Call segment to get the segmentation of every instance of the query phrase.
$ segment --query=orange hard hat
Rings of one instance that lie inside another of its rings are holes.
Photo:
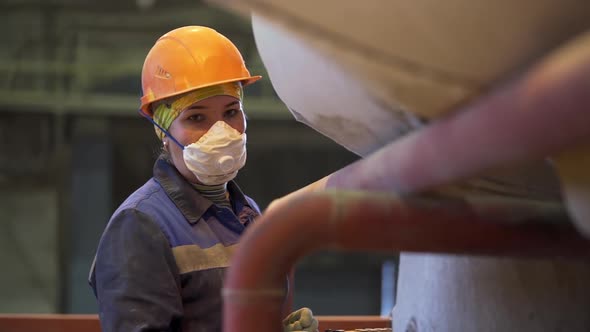
[[[187,26],[170,31],[158,39],[146,57],[142,71],[142,87],[141,110],[148,115],[153,116],[150,105],[157,101],[201,88],[229,82],[241,82],[244,87],[258,80],[262,76],[251,76],[238,49],[229,39],[211,28],[199,26]]]

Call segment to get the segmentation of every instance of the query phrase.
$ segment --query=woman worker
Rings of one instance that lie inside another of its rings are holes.
[[[261,213],[256,203],[242,192],[233,180],[246,161],[246,121],[242,107],[243,87],[258,80],[261,76],[251,76],[238,50],[231,41],[214,30],[206,27],[189,26],[173,30],[160,37],[146,57],[142,72],[141,112],[154,124],[156,133],[162,142],[162,153],[154,165],[152,178],[124,201],[111,218],[101,238],[90,276],[90,282],[98,301],[101,325],[104,331],[220,331],[222,308],[221,287],[230,256],[244,230]],[[308,312],[299,310],[287,317],[285,329],[316,330],[317,323]]]

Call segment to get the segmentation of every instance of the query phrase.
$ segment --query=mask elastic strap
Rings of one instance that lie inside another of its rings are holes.
[[[150,122],[163,132],[165,135],[166,136],[173,140],[183,151],[185,147],[179,142],[166,130],[158,124],[147,114],[141,109],[139,109],[138,112]]]

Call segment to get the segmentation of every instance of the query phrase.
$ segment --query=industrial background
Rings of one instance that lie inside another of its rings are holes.
[[[145,55],[159,36],[174,28],[185,25],[206,25],[214,28],[232,40],[240,49],[251,72],[265,76],[262,81],[246,89],[245,109],[248,116],[248,162],[237,180],[243,190],[264,208],[273,200],[320,178],[357,159],[355,155],[309,128],[296,122],[275,94],[256,50],[249,22],[195,0],[0,0],[0,7],[0,119],[0,309],[0,313],[96,313],[95,300],[86,280],[99,237],[114,209],[132,192],[150,178],[152,166],[158,151],[158,142],[149,123],[136,114],[141,93],[140,74]],[[318,315],[385,315],[393,306],[396,256],[323,252],[307,258],[297,266],[295,306],[309,306]]]

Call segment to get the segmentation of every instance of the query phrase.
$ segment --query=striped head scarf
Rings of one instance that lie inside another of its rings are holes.
[[[240,82],[233,82],[229,83],[225,83],[202,88],[189,92],[179,96],[175,96],[158,102],[153,105],[153,121],[167,131],[170,127],[172,123],[180,114],[187,107],[207,98],[220,95],[226,95],[234,97],[240,100],[240,103],[243,99],[243,90]],[[161,141],[165,135],[157,126],[154,126],[156,134]]]

